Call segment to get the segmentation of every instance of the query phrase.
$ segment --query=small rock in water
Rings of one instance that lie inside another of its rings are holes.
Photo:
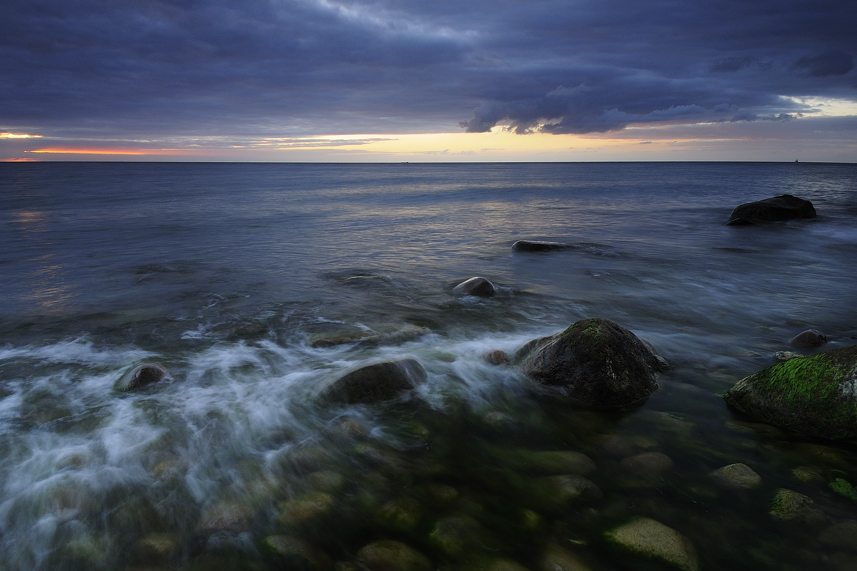
[[[590,566],[582,559],[577,555],[555,544],[552,543],[548,545],[539,561],[539,571],[590,571]]]
[[[508,559],[501,559],[494,559],[489,562],[487,567],[487,571],[529,571],[527,568],[516,562]]]
[[[526,462],[528,469],[546,474],[572,474],[585,475],[594,471],[596,466],[592,459],[580,452],[559,450],[561,451],[541,451],[526,453],[521,453],[521,460]]]
[[[474,518],[463,516],[451,516],[443,518],[437,522],[429,538],[432,543],[447,555],[454,558],[464,557],[473,548],[481,544],[485,534],[484,528]]]
[[[279,507],[279,512],[277,519],[279,522],[287,525],[292,524],[300,524],[315,520],[329,513],[335,505],[335,500],[333,496],[324,492],[312,492],[305,495],[282,502]]]
[[[386,503],[380,508],[379,515],[383,522],[393,527],[406,530],[415,528],[421,519],[421,514],[419,502],[411,498],[400,498]]]
[[[167,370],[159,364],[153,363],[144,363],[135,367],[115,383],[114,388],[120,391],[133,391],[158,382],[168,376]]]
[[[779,351],[775,353],[775,358],[780,361],[787,361],[791,359],[796,358],[803,357],[803,355],[790,351]]]
[[[565,250],[572,249],[573,245],[561,243],[545,241],[519,240],[512,245],[512,249],[515,251],[524,252],[539,252]]]
[[[791,471],[793,476],[802,482],[814,482],[812,481],[820,482],[824,480],[823,476],[819,471],[814,468],[806,466],[798,466]]]
[[[171,559],[179,552],[180,546],[180,539],[178,535],[172,533],[154,532],[146,534],[135,543],[135,552],[140,558],[147,562],[167,562]]]
[[[325,571],[331,568],[331,561],[328,556],[304,540],[295,537],[282,535],[265,536],[262,547],[282,563],[284,568],[311,571]]]
[[[235,533],[241,533],[249,531],[252,516],[247,507],[234,502],[224,501],[216,504],[204,512],[197,526],[197,531],[202,532],[213,532],[225,530]]]
[[[357,555],[361,562],[371,571],[432,571],[434,567],[431,561],[421,553],[401,542],[390,540],[380,540],[365,546],[358,551]]]
[[[316,490],[330,493],[339,490],[344,484],[345,480],[343,476],[337,472],[326,470],[312,472],[307,477],[307,483]]]
[[[692,543],[683,535],[677,531],[657,521],[646,518],[641,518],[628,523],[606,533],[606,538],[612,543],[632,554],[659,560],[672,564],[685,571],[699,571],[698,557]]]
[[[659,474],[671,470],[674,465],[673,461],[665,454],[658,452],[647,452],[623,459],[620,463],[623,467],[636,473],[655,474]]]
[[[545,478],[545,480],[554,491],[556,499],[560,502],[570,502],[578,500],[585,502],[593,502],[599,500],[603,497],[603,492],[594,482],[580,475],[569,474]]]
[[[724,486],[734,488],[741,488],[748,489],[758,487],[762,482],[761,477],[747,465],[742,463],[737,463],[725,466],[713,471],[710,475],[715,481]]]
[[[853,520],[848,520],[833,525],[823,530],[819,536],[819,541],[825,546],[853,551],[857,551],[857,521]]]
[[[796,348],[803,349],[814,349],[828,342],[826,335],[817,330],[809,329],[792,338],[789,342],[790,345]]]
[[[782,488],[777,491],[776,496],[772,502],[770,514],[773,518],[781,521],[794,522],[801,522],[811,524],[818,524],[823,523],[825,517],[822,511],[812,499],[805,495],[792,490]]]
[[[482,359],[490,364],[495,365],[502,365],[508,363],[508,357],[504,351],[498,350],[492,350],[494,351],[489,351],[481,355]]]
[[[472,277],[456,286],[453,290],[453,294],[458,295],[466,295],[480,297],[490,297],[496,295],[496,288],[488,279],[481,277]]]
[[[355,369],[321,387],[318,394],[322,399],[331,402],[351,404],[362,403],[372,403],[394,399],[403,391],[411,390],[427,379],[427,372],[420,363],[413,358],[372,364]]]

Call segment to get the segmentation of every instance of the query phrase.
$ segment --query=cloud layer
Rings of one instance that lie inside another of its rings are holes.
[[[824,0],[526,0],[336,0],[9,0],[0,9],[0,131],[20,129],[55,136],[137,138],[194,135],[275,136],[300,137],[318,134],[440,132],[460,129],[479,133],[504,124],[518,132],[603,133],[638,124],[785,120],[813,110],[798,98],[828,97],[857,101],[857,2]]]

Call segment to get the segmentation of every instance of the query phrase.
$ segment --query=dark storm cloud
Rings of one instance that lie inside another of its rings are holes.
[[[825,96],[856,100],[854,58],[857,53],[857,4],[848,1],[626,0],[457,1],[213,0],[10,0],[0,8],[0,129],[27,128],[54,134],[161,136],[176,134],[290,135],[438,131],[450,130],[458,124],[471,133],[506,124],[518,132],[583,133],[614,131],[632,124],[718,122],[771,120],[807,111],[788,97]]]

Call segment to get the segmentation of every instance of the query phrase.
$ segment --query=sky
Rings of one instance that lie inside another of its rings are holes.
[[[0,160],[332,161],[337,162],[728,160],[857,162],[857,0],[4,0],[0,6]]]

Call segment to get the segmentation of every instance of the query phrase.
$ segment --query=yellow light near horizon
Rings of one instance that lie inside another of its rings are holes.
[[[24,133],[20,133],[2,132],[0,135],[0,139],[20,139],[39,138],[43,137],[40,135],[33,135]]]
[[[207,154],[196,150],[174,149],[139,149],[135,150],[125,149],[92,148],[88,149],[66,148],[46,148],[42,149],[30,150],[24,152],[35,154],[74,154],[89,155],[152,156],[175,156],[198,155]]]

